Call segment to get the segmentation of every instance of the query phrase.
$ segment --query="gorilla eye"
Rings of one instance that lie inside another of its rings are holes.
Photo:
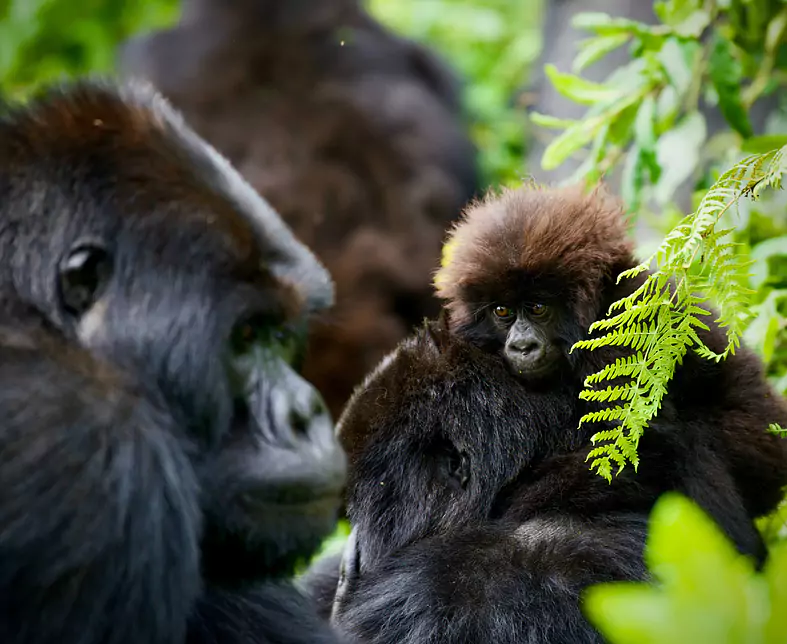
[[[500,319],[508,319],[513,317],[513,310],[507,307],[503,306],[496,306],[493,311],[495,316]]]
[[[235,355],[244,355],[250,353],[255,346],[267,349],[275,353],[287,363],[292,364],[296,361],[299,345],[299,338],[294,331],[263,315],[255,315],[245,319],[235,326],[230,337],[230,347]]]
[[[61,265],[59,276],[59,291],[62,304],[64,308],[70,315],[81,316],[91,307],[100,294],[111,274],[111,264],[109,255],[105,250],[95,246],[81,246],[71,252]]]
[[[548,306],[538,303],[532,305],[530,309],[531,314],[536,317],[542,316],[548,312]]]

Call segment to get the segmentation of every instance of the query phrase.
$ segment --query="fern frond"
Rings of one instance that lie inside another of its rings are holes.
[[[602,347],[624,347],[632,352],[586,377],[580,399],[606,405],[582,416],[579,423],[609,423],[613,427],[596,432],[591,439],[595,447],[588,455],[590,468],[610,481],[614,464],[618,473],[630,462],[636,469],[638,441],[649,423],[657,414],[676,370],[690,349],[705,359],[719,361],[736,352],[748,314],[751,291],[747,285],[751,263],[740,252],[740,246],[730,239],[733,228],[718,229],[717,225],[724,214],[743,197],[756,198],[764,189],[781,186],[786,147],[763,154],[749,156],[725,172],[705,195],[696,211],[679,222],[649,258],[619,275],[618,282],[652,271],[635,291],[611,305],[605,318],[593,323],[588,331],[599,335],[576,342],[571,350],[595,350]],[[721,353],[714,352],[703,343],[698,331],[709,331],[709,326],[702,320],[712,313],[703,304],[712,299],[719,314],[715,322],[725,329],[727,344]],[[608,382],[606,389],[597,387]]]

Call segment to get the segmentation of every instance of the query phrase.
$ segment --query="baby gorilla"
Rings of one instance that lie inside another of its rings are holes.
[[[677,489],[712,509],[727,531],[737,536],[755,534],[755,528],[744,507],[727,501],[735,492],[723,437],[714,425],[689,423],[654,428],[640,446],[642,481],[609,485],[571,455],[588,442],[590,429],[577,430],[577,417],[564,389],[532,390],[509,374],[500,360],[455,336],[438,323],[429,323],[419,334],[401,344],[357,390],[339,424],[339,436],[351,462],[347,510],[354,532],[345,552],[341,582],[333,608],[335,625],[361,642],[387,643],[522,642],[600,642],[599,636],[582,617],[579,598],[584,587],[602,581],[645,578],[642,555],[648,515],[660,492]],[[308,580],[315,594],[329,600],[327,589],[339,574],[337,559],[321,562]],[[768,457],[742,433],[752,469],[768,465]]]
[[[601,190],[586,195],[580,188],[549,189],[534,187],[505,191],[499,196],[492,195],[468,209],[449,235],[450,256],[435,276],[437,295],[444,300],[451,327],[455,333],[487,351],[501,354],[513,373],[532,384],[561,374],[576,380],[580,375],[568,352],[575,341],[586,337],[588,326],[605,313],[611,295],[618,295],[614,281],[621,271],[636,265],[620,204]]]
[[[638,264],[627,231],[622,205],[599,187],[588,194],[579,187],[556,189],[527,187],[488,197],[467,211],[450,235],[450,258],[436,275],[437,294],[445,300],[452,332],[488,352],[501,356],[513,374],[530,386],[570,392],[563,401],[583,414],[596,408],[577,399],[586,377],[630,352],[626,347],[607,347],[594,351],[569,351],[576,341],[587,338],[589,324],[605,316],[612,303],[637,289],[648,275],[615,283],[621,272]],[[740,504],[754,518],[774,510],[787,483],[787,443],[767,432],[769,424],[787,422],[787,406],[767,383],[758,357],[743,347],[720,364],[706,360],[689,350],[670,385],[658,416],[651,422],[651,437],[647,441],[658,441],[661,434],[684,433],[686,425],[700,424],[706,426],[697,436],[717,436],[724,443],[723,458],[729,463],[733,483],[727,498],[727,505]],[[628,470],[613,485],[628,486],[630,494],[640,495],[656,470],[666,465],[655,463],[641,464],[637,475]],[[590,446],[565,459],[574,458],[576,474],[582,481],[582,501],[586,505],[590,490],[607,485],[598,477],[584,478],[588,465],[583,465]],[[699,331],[702,342],[719,353],[726,345],[726,333],[711,321],[709,331]],[[763,553],[758,534],[731,534],[742,551]],[[565,489],[544,485],[540,503],[562,494],[573,496]],[[720,521],[728,512],[715,510],[711,501],[704,507]],[[609,497],[605,490],[600,492],[600,500]],[[752,459],[763,467],[751,468]],[[661,480],[661,472],[655,473],[656,484]]]

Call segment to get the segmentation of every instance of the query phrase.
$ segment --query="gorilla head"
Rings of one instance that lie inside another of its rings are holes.
[[[4,320],[1,410],[6,421],[0,430],[0,544],[0,586],[14,594],[27,615],[49,586],[64,585],[62,621],[75,614],[76,596],[99,612],[98,587],[111,594],[119,612],[165,600],[134,581],[148,574],[169,575],[193,555],[206,582],[234,583],[291,571],[294,558],[311,553],[334,524],[346,464],[321,397],[297,372],[307,317],[332,303],[332,284],[325,270],[268,206],[214,150],[200,140],[162,99],[145,86],[86,82],[38,96],[25,107],[5,109],[0,118],[0,296]],[[57,543],[58,565],[43,572],[44,562],[30,564],[29,546]],[[103,560],[109,544],[122,543],[123,553],[110,561]],[[137,631],[138,641],[159,642],[151,630]],[[179,588],[172,595],[187,598],[192,591]]]
[[[338,433],[351,464],[348,488],[348,514],[356,530],[364,565],[414,540],[449,529],[484,522],[500,513],[501,492],[524,471],[559,446],[566,450],[582,446],[584,438],[576,430],[577,419],[563,392],[530,391],[508,376],[502,362],[452,335],[439,323],[429,323],[414,336],[401,344],[356,391],[341,419]]]

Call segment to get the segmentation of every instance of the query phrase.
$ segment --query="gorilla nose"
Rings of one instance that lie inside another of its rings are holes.
[[[534,360],[538,359],[544,350],[543,344],[532,338],[522,338],[522,339],[512,342],[510,346],[512,350],[519,352],[525,358]]]
[[[306,440],[325,445],[326,440],[333,441],[333,423],[322,397],[315,388],[292,369],[286,369],[286,373],[280,373],[271,395],[271,408],[273,425],[278,428],[285,442],[290,443]]]
[[[276,482],[276,494],[280,501],[292,501],[307,496],[336,496],[344,486],[346,475],[346,457],[335,436],[333,422],[322,397],[315,388],[288,365],[280,365],[266,396],[260,396],[255,407],[256,430],[269,458],[265,476]],[[263,391],[267,385],[262,384]]]

